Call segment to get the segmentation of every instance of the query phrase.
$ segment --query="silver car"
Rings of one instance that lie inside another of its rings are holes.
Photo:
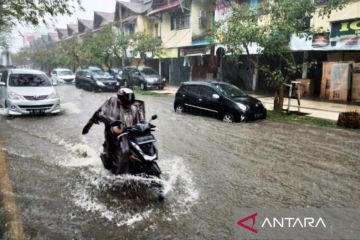
[[[49,78],[41,71],[25,69],[5,69],[0,72],[1,77],[0,82],[0,108],[5,109],[5,112],[9,115],[38,114],[57,113],[61,112],[60,99],[55,90]]]
[[[59,83],[60,82],[65,82],[69,83],[73,81],[75,79],[75,75],[70,69],[62,68],[55,68],[51,73],[51,78],[53,82],[54,85]]]

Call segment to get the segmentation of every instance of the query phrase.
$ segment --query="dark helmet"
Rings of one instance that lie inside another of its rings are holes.
[[[118,90],[117,95],[118,99],[120,100],[123,105],[132,105],[135,101],[135,95],[133,91],[131,89],[127,88],[122,88]]]

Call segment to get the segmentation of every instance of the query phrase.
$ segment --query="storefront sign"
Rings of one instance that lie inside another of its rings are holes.
[[[340,48],[345,50],[346,49],[359,49],[360,47],[360,19],[351,19],[349,20],[334,22],[331,24],[330,45],[336,49]]]
[[[294,34],[291,38],[290,44],[290,48],[295,51],[317,51],[356,50],[360,50],[360,18],[356,19],[350,19],[331,23],[331,30],[330,34],[326,33],[314,34],[312,38],[310,39],[303,37],[304,38],[299,37]]]

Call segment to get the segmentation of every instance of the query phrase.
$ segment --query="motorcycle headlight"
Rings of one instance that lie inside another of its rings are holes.
[[[237,104],[241,111],[245,112],[246,110],[247,112],[248,107],[244,104],[241,103],[237,103]]]
[[[58,98],[58,96],[56,92],[55,91],[53,92],[50,94],[49,94],[47,98],[49,99],[53,99]]]
[[[24,97],[16,93],[12,92],[8,92],[8,98],[11,100],[24,100]]]
[[[96,84],[101,87],[105,86],[104,83],[103,83],[100,81],[96,81]]]

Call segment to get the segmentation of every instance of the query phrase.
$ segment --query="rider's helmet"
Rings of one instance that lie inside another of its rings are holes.
[[[118,90],[117,95],[118,99],[120,100],[123,105],[128,106],[132,105],[135,101],[135,95],[133,91],[131,89],[127,88],[122,88]]]

